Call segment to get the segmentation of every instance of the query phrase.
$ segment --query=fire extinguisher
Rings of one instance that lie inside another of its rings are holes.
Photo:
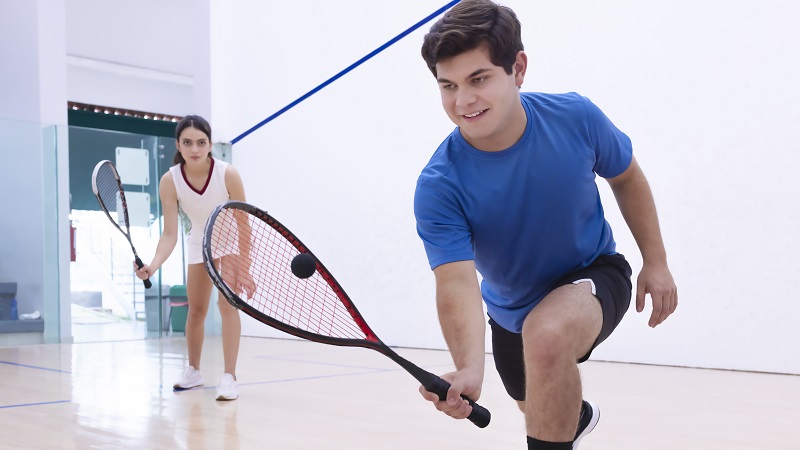
[[[70,261],[75,263],[76,259],[76,246],[75,237],[76,231],[72,224],[72,223],[71,219],[69,223],[70,229]]]

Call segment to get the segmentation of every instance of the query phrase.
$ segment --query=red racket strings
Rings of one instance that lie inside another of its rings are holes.
[[[283,234],[262,220],[243,211],[225,208],[220,211],[213,225],[211,236],[211,250],[222,279],[243,301],[261,313],[283,323],[302,330],[334,338],[361,339],[368,338],[351,316],[333,289],[317,271],[309,278],[301,279],[295,276],[291,269],[291,262],[300,252]],[[249,296],[242,280],[247,278],[241,274],[248,274],[252,277],[254,288]]]

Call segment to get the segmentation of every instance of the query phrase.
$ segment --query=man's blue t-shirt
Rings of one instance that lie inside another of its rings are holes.
[[[627,169],[632,159],[631,140],[612,124],[599,108],[586,98],[574,93],[564,94],[521,93],[521,101],[527,116],[526,130],[520,140],[510,148],[496,152],[484,152],[471,146],[456,128],[440,145],[418,179],[414,203],[418,234],[422,238],[431,268],[454,261],[473,260],[482,277],[481,291],[490,316],[503,328],[519,333],[528,313],[553,288],[553,284],[570,272],[590,265],[599,255],[615,253],[615,243],[610,226],[605,219],[594,174],[607,178],[615,177]]]

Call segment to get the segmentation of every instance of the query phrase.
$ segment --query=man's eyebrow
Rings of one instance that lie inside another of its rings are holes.
[[[490,69],[486,68],[482,68],[473,72],[466,77],[468,79],[473,78],[484,73],[489,71]],[[437,78],[437,82],[445,84],[452,84],[452,81],[448,80],[444,78]]]

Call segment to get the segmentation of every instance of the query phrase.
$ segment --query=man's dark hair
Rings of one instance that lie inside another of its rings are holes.
[[[181,133],[188,128],[194,128],[204,133],[208,137],[209,143],[209,148],[211,148],[211,128],[209,123],[202,117],[195,115],[189,115],[182,118],[178,123],[176,127],[176,140],[179,141]],[[173,160],[173,164],[183,164],[185,161],[180,152],[177,150]]]
[[[436,63],[474,49],[485,42],[488,44],[491,62],[495,65],[503,68],[507,74],[511,74],[517,53],[523,50],[521,35],[521,25],[515,14],[510,8],[499,5],[490,0],[463,0],[446,13],[433,25],[425,36],[421,51],[422,56],[433,75],[437,76]]]

